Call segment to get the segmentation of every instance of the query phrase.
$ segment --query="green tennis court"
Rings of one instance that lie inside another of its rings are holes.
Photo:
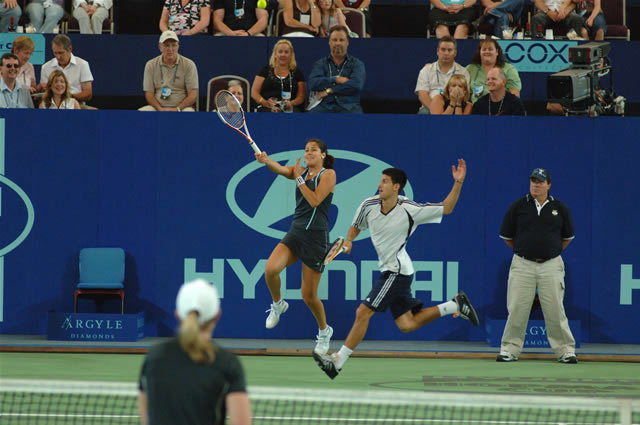
[[[560,364],[554,361],[523,360],[513,363],[500,363],[485,359],[352,358],[337,378],[331,382],[317,367],[310,356],[257,356],[241,356],[250,388],[255,424],[315,424],[328,423],[431,424],[472,424],[476,425],[517,424],[640,424],[640,364],[633,363],[585,361],[575,365]],[[0,388],[0,424],[86,424],[137,423],[135,384],[144,356],[139,354],[30,353],[0,353],[0,379],[35,380],[39,392],[50,386],[51,392],[30,397],[26,402],[11,401],[10,390]],[[104,380],[118,385],[102,389]],[[62,394],[60,389],[69,384],[69,392]],[[85,408],[86,405],[100,405],[101,409]],[[87,381],[82,383],[62,381]]]
[[[347,364],[343,372],[332,382],[317,367],[311,357],[271,356],[241,356],[249,385],[303,388],[323,388],[369,390],[394,390],[526,394],[546,394],[614,397],[640,397],[640,364],[615,362],[582,362],[576,365],[567,365],[549,361],[533,360],[504,364],[489,360],[463,359],[352,358]],[[136,382],[144,356],[132,354],[21,353],[0,353],[0,378]]]

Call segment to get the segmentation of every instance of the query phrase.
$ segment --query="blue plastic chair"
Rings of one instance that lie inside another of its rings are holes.
[[[124,286],[125,264],[125,254],[123,249],[119,248],[85,248],[80,251],[79,260],[79,272],[80,280],[74,294],[74,312],[77,312],[78,301],[78,297],[84,295],[89,295],[93,296],[97,295],[118,296],[121,300],[121,313],[124,314]]]

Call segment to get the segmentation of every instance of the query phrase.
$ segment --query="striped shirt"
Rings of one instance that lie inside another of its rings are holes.
[[[443,206],[440,202],[436,204],[428,203],[423,204],[412,201],[403,196],[398,196],[398,202],[392,210],[385,214],[381,211],[382,201],[377,195],[365,200],[358,209],[353,220],[352,226],[362,230],[369,228],[372,242],[378,254],[380,271],[391,271],[406,275],[410,275],[414,273],[412,262],[405,248],[409,238],[419,224],[432,223],[440,223],[443,215]]]

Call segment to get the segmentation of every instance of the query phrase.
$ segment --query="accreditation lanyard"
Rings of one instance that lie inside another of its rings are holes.
[[[242,19],[244,16],[244,10],[245,2],[246,1],[242,0],[242,4],[240,8],[238,8],[237,4],[237,0],[234,0],[234,15],[236,18],[237,19]]]
[[[161,63],[160,68],[161,79],[163,87],[168,87],[167,83],[166,85],[165,83],[163,73],[163,67],[166,65],[162,65]],[[173,84],[175,84],[176,77],[177,75],[178,65],[178,61],[176,61],[175,66],[173,80]]]
[[[284,85],[283,80],[287,77],[281,77],[278,70],[274,69],[280,83],[281,89],[281,98],[284,100],[290,100],[292,96],[293,88],[292,75],[292,71],[290,70],[288,75],[289,77],[289,88],[290,88],[289,92],[285,92],[284,87]]]
[[[336,65],[335,64],[331,58],[328,60],[330,61],[329,66],[329,78],[331,78],[333,77],[332,72],[332,63],[338,70],[338,74],[335,76],[341,76],[341,74],[345,66],[349,60],[348,56],[344,61],[340,67],[339,67]]]

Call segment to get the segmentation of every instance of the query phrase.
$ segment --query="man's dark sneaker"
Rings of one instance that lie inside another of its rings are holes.
[[[458,304],[459,310],[459,316],[465,319],[470,321],[472,325],[477,326],[479,325],[479,320],[477,314],[475,310],[471,304],[466,294],[462,290],[452,299]],[[453,316],[457,318],[457,315]]]
[[[331,356],[325,354],[321,356],[314,351],[313,353],[313,357],[318,366],[326,373],[329,378],[333,379],[339,374],[340,370],[336,368],[335,364]]]
[[[558,362],[568,364],[577,364],[578,360],[574,352],[567,352],[560,357],[558,358]]]

